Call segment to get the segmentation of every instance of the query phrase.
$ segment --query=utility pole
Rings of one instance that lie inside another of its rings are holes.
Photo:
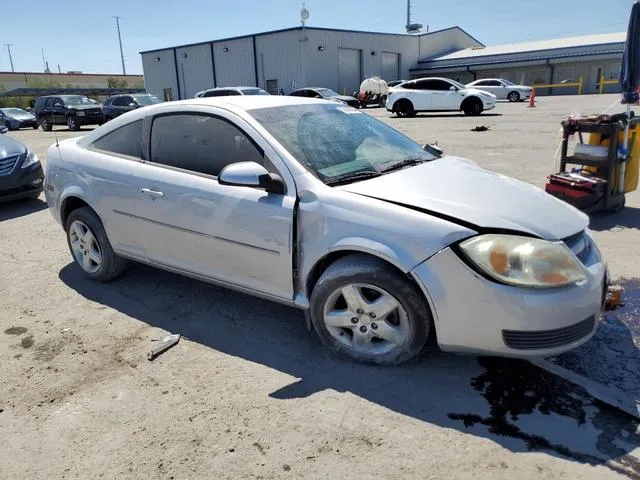
[[[12,61],[11,47],[15,45],[12,44],[4,44],[7,48],[8,53],[12,72],[15,72],[14,68],[13,59]]]
[[[122,17],[117,16],[113,16],[116,20],[119,44],[121,60],[122,64],[122,69],[123,75],[126,75],[125,63],[124,58],[122,45],[120,29],[119,25],[119,21]]]

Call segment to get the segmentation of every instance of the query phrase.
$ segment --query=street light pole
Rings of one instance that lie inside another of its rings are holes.
[[[12,72],[15,72],[14,68],[13,59],[12,61],[11,47],[15,45],[12,44],[4,44],[7,48],[8,53]]]
[[[122,64],[122,69],[123,75],[126,75],[125,63],[124,58],[122,45],[120,28],[119,25],[119,21],[122,17],[117,16],[113,16],[116,20],[119,44],[121,60]]]

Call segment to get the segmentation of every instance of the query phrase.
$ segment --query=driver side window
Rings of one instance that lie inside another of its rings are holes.
[[[270,171],[274,171],[261,149],[242,131],[230,122],[220,118],[202,114],[194,113],[190,114],[172,114],[156,117],[153,122],[151,133],[151,162],[193,172],[217,177],[222,169],[228,165],[243,161],[253,161],[262,165]]]

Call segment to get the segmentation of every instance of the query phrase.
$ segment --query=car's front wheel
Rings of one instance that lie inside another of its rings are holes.
[[[109,241],[101,221],[95,212],[86,206],[75,210],[70,214],[66,222],[66,229],[68,245],[74,259],[81,269],[86,277],[101,282],[107,282],[122,274],[126,268],[127,261],[115,254]]]
[[[80,127],[78,120],[74,115],[71,115],[67,117],[67,125],[70,131],[77,131],[81,128]]]
[[[507,99],[511,102],[519,102],[520,100],[520,96],[519,92],[515,91],[513,91],[509,93]]]
[[[415,286],[391,267],[381,261],[365,255],[353,254],[342,258],[329,266],[318,281],[312,292],[310,306],[310,315],[314,328],[322,341],[343,357],[366,363],[385,365],[394,365],[408,361],[420,353],[427,340],[431,324],[430,310],[425,300]]]
[[[473,116],[481,114],[483,110],[483,105],[481,100],[477,98],[473,97],[466,99],[462,106],[462,109],[465,115],[473,115]]]
[[[394,104],[393,110],[398,117],[414,117],[416,114],[414,107],[411,101],[406,99],[402,99]]]

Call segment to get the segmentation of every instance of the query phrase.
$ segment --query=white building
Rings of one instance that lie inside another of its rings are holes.
[[[305,87],[327,87],[348,95],[357,90],[362,80],[370,76],[379,76],[388,81],[433,76],[445,76],[465,83],[479,78],[502,77],[518,83],[541,84],[584,81],[583,93],[598,93],[601,79],[612,80],[617,79],[626,33],[595,35],[487,47],[458,26],[422,34],[395,34],[306,27],[299,27],[244,36],[141,52],[146,90],[166,100],[191,98],[198,92],[207,88],[229,86],[258,86],[274,94]],[[540,89],[538,93],[577,94],[577,88]],[[619,91],[616,85],[608,84],[604,91]]]
[[[306,27],[297,27],[288,29],[149,51],[141,52],[146,90],[164,99],[177,99],[192,98],[197,92],[207,88],[227,86],[260,86],[271,93],[288,92],[301,87],[325,87],[350,94],[357,91],[362,79],[376,74],[389,81],[410,78],[410,71],[420,59],[432,57],[482,44],[459,27],[417,35],[377,33]]]

